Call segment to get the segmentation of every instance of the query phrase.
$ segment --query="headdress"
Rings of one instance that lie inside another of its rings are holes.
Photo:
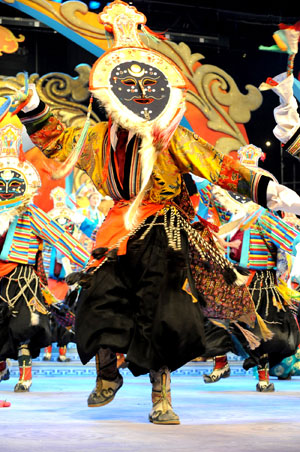
[[[264,161],[265,159],[265,153],[259,148],[252,144],[248,144],[238,149],[237,154],[238,152],[239,159],[242,164],[253,171],[257,172],[271,178],[274,182],[278,183],[278,182],[274,175],[265,169],[258,166],[259,160]]]
[[[72,233],[74,232],[75,224],[73,220],[74,215],[74,211],[67,206],[66,202],[67,194],[64,188],[58,186],[51,190],[50,195],[53,201],[53,209],[48,212],[48,215],[58,223],[62,227],[69,232]]]
[[[41,185],[40,177],[34,166],[25,159],[22,149],[22,123],[12,111],[13,99],[0,97],[0,104],[1,117],[0,122],[0,224],[0,234],[6,231],[10,222],[15,216],[23,212],[25,208],[33,199]]]

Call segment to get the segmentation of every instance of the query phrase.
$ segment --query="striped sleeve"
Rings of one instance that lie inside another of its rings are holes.
[[[31,224],[33,229],[38,236],[51,244],[64,255],[70,259],[74,263],[83,268],[88,261],[90,255],[77,240],[63,229],[57,222],[53,220],[43,211],[33,204],[29,208],[31,215]]]
[[[40,101],[39,106],[35,109],[27,113],[21,111],[17,114],[19,118],[26,128],[29,135],[33,134],[36,130],[41,128],[48,120],[51,115],[50,107],[44,103],[45,102]]]
[[[259,226],[263,228],[264,233],[273,244],[277,247],[290,254],[294,253],[293,252],[293,245],[296,238],[300,234],[297,230],[282,220],[271,212],[266,210],[264,214],[259,218],[258,222]]]

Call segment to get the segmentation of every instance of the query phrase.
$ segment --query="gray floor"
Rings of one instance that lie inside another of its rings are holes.
[[[36,375],[30,393],[14,393],[13,388],[17,380],[17,371],[12,368],[12,379],[0,383],[0,399],[5,399],[11,402],[11,408],[0,408],[0,452],[90,452],[99,451],[107,452],[128,451],[139,452],[186,451],[225,452],[233,450],[237,452],[300,452],[300,377],[295,377],[290,381],[275,381],[276,393],[262,394],[255,391],[256,380],[252,375],[234,376],[211,385],[205,385],[199,375],[192,376],[176,374],[172,379],[173,406],[181,419],[181,426],[159,426],[150,424],[146,418],[150,409],[151,388],[147,376],[135,378],[125,371],[124,378],[124,385],[112,403],[102,408],[87,408],[86,399],[94,384],[94,376],[44,376]],[[55,363],[48,363],[48,369],[60,367]]]

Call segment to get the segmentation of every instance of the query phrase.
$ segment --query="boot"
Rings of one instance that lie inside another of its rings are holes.
[[[258,368],[258,373],[259,381],[256,386],[256,390],[259,392],[274,392],[275,390],[274,384],[269,382],[269,369],[267,364],[264,368]]]
[[[116,354],[112,352],[109,348],[100,348],[95,357],[97,376],[95,387],[87,399],[88,407],[101,407],[111,402],[114,398],[116,393],[123,386],[123,379],[117,368],[117,359]]]
[[[7,365],[6,361],[4,360],[5,361],[0,361],[0,382],[8,380],[10,377],[10,372]]]
[[[59,355],[57,359],[57,361],[62,362],[69,362],[71,361],[69,357],[66,356],[67,348],[66,346],[62,346],[64,347],[59,347]]]
[[[31,386],[32,382],[32,362],[30,352],[27,345],[24,344],[19,348],[18,353],[19,372],[20,372],[19,380],[14,389],[15,392],[28,392]]]
[[[171,381],[169,369],[165,366],[157,371],[150,370],[150,380],[152,384],[152,402],[153,404],[152,409],[149,415],[149,421],[155,424],[169,425],[180,424],[180,421],[178,416],[173,410],[171,403],[171,394],[170,385]]]
[[[44,352],[43,361],[49,361],[51,360],[52,350],[52,345],[47,346],[49,347],[45,347]]]
[[[228,378],[230,375],[230,368],[227,360],[227,356],[225,355],[221,355],[223,356],[218,356],[214,358],[214,367],[213,371],[209,374],[205,374],[203,375],[203,379],[205,383],[213,383],[218,381],[222,378]]]

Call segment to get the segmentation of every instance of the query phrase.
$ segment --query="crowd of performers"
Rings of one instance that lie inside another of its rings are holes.
[[[3,380],[9,377],[6,359],[19,359],[20,375],[15,391],[28,391],[32,383],[31,361],[56,340],[61,347],[74,340],[83,365],[95,358],[97,376],[95,386],[88,398],[88,406],[99,407],[111,402],[124,383],[117,361],[118,353],[126,356],[126,364],[134,376],[149,374],[152,387],[152,406],[148,419],[155,424],[180,424],[179,416],[174,412],[171,401],[171,372],[197,357],[215,358],[212,373],[204,377],[206,382],[214,382],[229,375],[230,370],[226,357],[228,351],[243,355],[245,368],[258,367],[259,379],[257,390],[262,392],[275,390],[269,379],[269,370],[297,352],[300,339],[296,317],[297,291],[293,290],[290,277],[278,279],[278,248],[296,262],[300,239],[297,217],[300,213],[300,197],[293,191],[279,184],[271,174],[258,168],[223,154],[199,136],[179,124],[184,114],[187,83],[179,68],[165,56],[145,45],[137,33],[138,24],[144,29],[146,18],[133,7],[119,0],[107,5],[99,16],[107,31],[114,35],[115,44],[96,61],[91,72],[89,89],[105,108],[108,120],[90,126],[89,116],[84,127],[65,128],[38,96],[34,86],[26,86],[14,96],[1,99],[0,180],[0,375]],[[66,204],[67,195],[59,188],[53,191],[54,209],[47,214],[33,203],[41,184],[41,177],[22,149],[24,126],[32,143],[46,156],[45,163],[54,179],[65,177],[77,166],[89,176],[93,186],[88,209],[75,210]],[[281,83],[293,84],[293,74],[289,73],[266,84],[281,96],[276,119],[280,131],[277,135],[286,150],[295,156],[299,156],[299,119],[294,98],[289,91],[287,100],[280,90]],[[276,37],[286,44],[289,53],[296,56],[299,37],[298,27],[284,27]],[[188,179],[191,174],[196,177],[202,201],[196,219]],[[106,216],[101,216],[98,210],[99,194],[114,201]],[[246,158],[254,157],[257,147],[249,145],[244,149]],[[283,212],[290,213],[295,222],[286,222]],[[45,358],[50,358],[51,349],[46,349]],[[53,167],[51,160],[61,163]]]

